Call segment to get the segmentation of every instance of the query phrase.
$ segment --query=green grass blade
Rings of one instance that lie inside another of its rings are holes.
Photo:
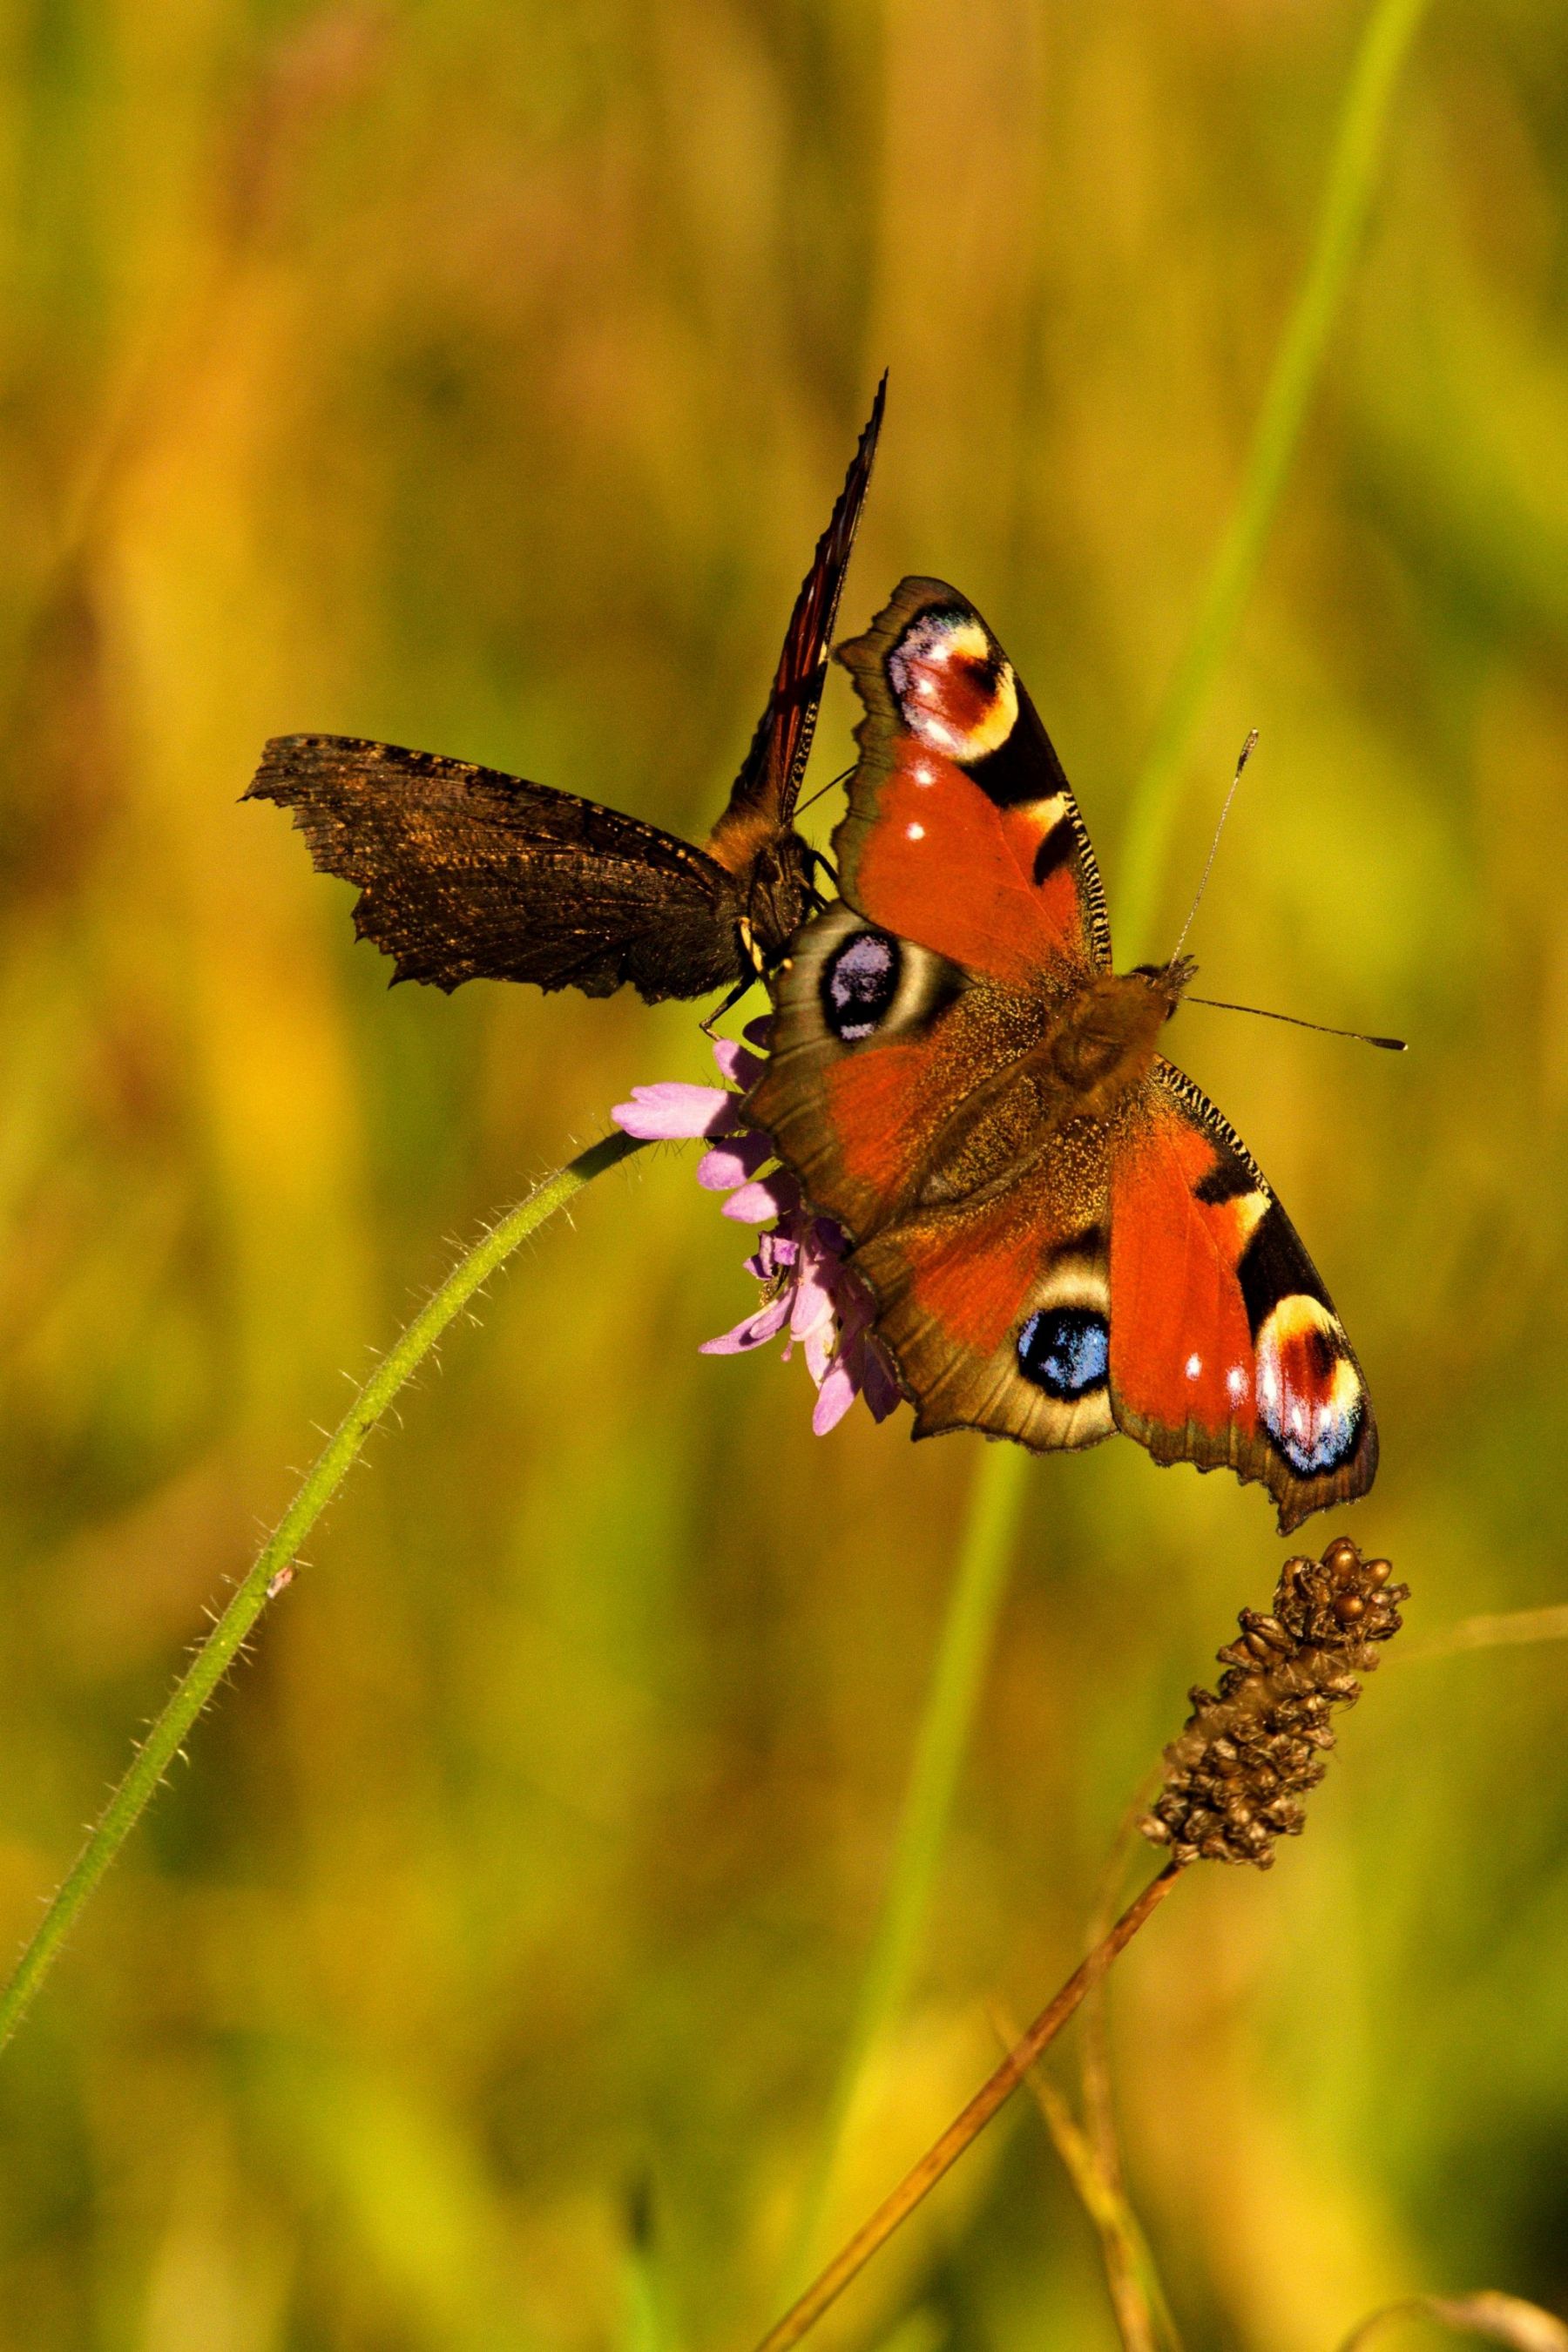
[[[1345,91],[1309,266],[1278,353],[1250,450],[1239,500],[1215,562],[1127,810],[1119,870],[1116,927],[1126,961],[1152,951],[1151,940],[1191,741],[1255,578],[1320,377],[1331,331],[1355,259],[1382,163],[1390,113],[1401,70],[1429,0],[1376,0],[1366,24]]]
[[[958,1564],[917,1737],[886,1892],[806,2187],[778,2301],[788,2304],[807,2280],[812,2253],[823,2229],[837,2158],[866,2061],[880,2032],[901,2006],[918,1955],[1011,1562],[1030,1458],[1021,1446],[986,1446],[976,1466]]]

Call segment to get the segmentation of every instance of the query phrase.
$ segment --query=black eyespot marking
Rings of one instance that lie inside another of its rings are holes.
[[[1233,1152],[1221,1153],[1209,1171],[1202,1177],[1194,1189],[1195,1199],[1207,1204],[1216,1205],[1259,1190],[1258,1179]]]
[[[1037,887],[1075,856],[1078,847],[1078,833],[1069,818],[1064,816],[1058,821],[1040,841],[1034,858],[1032,871],[1033,881]]]
[[[1237,1271],[1251,1331],[1255,1340],[1270,1312],[1283,1298],[1299,1294],[1314,1299],[1332,1311],[1327,1290],[1277,1201],[1272,1201],[1258,1223],[1241,1258]]]
[[[1109,1325],[1104,1316],[1090,1308],[1068,1307],[1039,1311],[1029,1317],[1017,1336],[1016,1349],[1020,1369],[1025,1377],[1058,1401],[1073,1402],[1106,1384],[1109,1362]]]
[[[971,777],[996,805],[1003,808],[1026,804],[1069,791],[1065,772],[1043,724],[1027,695],[1019,688],[1017,718],[1006,740],[990,754],[964,763]]]
[[[898,992],[901,968],[900,946],[895,937],[875,930],[857,932],[831,955],[823,968],[820,989],[824,1018],[830,1032],[841,1044],[858,1043],[871,1035],[887,1013]]]

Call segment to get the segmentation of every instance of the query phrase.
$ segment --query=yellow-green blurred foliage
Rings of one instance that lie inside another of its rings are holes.
[[[265,735],[335,729],[494,762],[700,831],[717,808],[760,708],[795,586],[885,362],[889,422],[842,618],[860,625],[906,570],[950,575],[981,604],[1029,679],[1096,833],[1115,906],[1120,820],[1207,569],[1309,239],[1361,10],[1345,0],[428,0],[384,9],[18,0],[3,50],[4,933],[0,942],[0,1927],[8,1945],[54,1881],[205,1612],[246,1560],[356,1377],[485,1212],[599,1131],[636,1080],[702,1075],[691,1010],[514,992],[387,992],[331,883],[275,809],[236,805]],[[29,2352],[377,2352],[744,2341],[770,2297],[864,1952],[979,1447],[859,1412],[826,1443],[802,1368],[700,1358],[742,1308],[742,1240],[673,1151],[604,1181],[514,1268],[377,1441],[0,2067],[0,2344]],[[1156,936],[1120,941],[1123,962],[1171,945],[1237,743],[1264,733],[1193,942],[1214,992],[1412,1037],[1405,1063],[1194,1008],[1181,1056],[1277,1181],[1331,1284],[1375,1393],[1384,1468],[1354,1532],[1415,1585],[1415,1629],[1563,1598],[1568,1270],[1568,20],[1545,0],[1434,9],[1394,110],[1387,171],[1266,567],[1209,702]],[[1395,1652],[1272,1878],[1203,1871],[1134,1949],[1118,1979],[1115,2056],[1131,2187],[1192,2345],[1322,2352],[1361,2311],[1416,2287],[1568,2297],[1568,1648],[1490,1653],[1456,1664]],[[918,1979],[858,2109],[834,2218],[847,2225],[935,2129],[992,2055],[985,2000],[1026,2013],[1078,1950],[1119,1814],[1244,1601],[1263,1604],[1281,1548],[1257,1490],[1160,1470],[1134,1445],[1037,1465],[997,1652]],[[998,2348],[1112,2341],[1090,2230],[1022,2105],[963,2167],[835,2322],[837,2341]],[[813,775],[843,764],[854,713],[836,673]]]

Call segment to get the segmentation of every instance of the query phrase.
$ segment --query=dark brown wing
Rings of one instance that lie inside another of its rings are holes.
[[[770,698],[726,806],[707,844],[718,861],[735,871],[751,863],[759,841],[790,829],[812,742],[838,604],[872,468],[884,411],[887,377],[884,373],[849,469],[792,613]]]
[[[837,502],[795,607],[766,711],[707,851],[643,822],[568,793],[447,758],[358,739],[303,735],[273,739],[247,795],[290,806],[318,868],[360,885],[355,929],[395,958],[396,979],[420,979],[449,990],[476,976],[496,977],[605,996],[629,982],[647,1002],[701,996],[752,977],[754,951],[771,964],[806,914],[808,851],[791,827],[825,676],[825,657],[873,458],[884,405],[885,377]]]
[[[657,827],[575,796],[456,760],[361,739],[306,735],[274,738],[246,795],[290,806],[318,869],[360,885],[355,930],[395,959],[395,978],[427,981],[448,991],[477,976],[605,995],[629,982],[647,1002],[710,993],[747,973],[737,927],[745,904],[740,882],[703,851]]]

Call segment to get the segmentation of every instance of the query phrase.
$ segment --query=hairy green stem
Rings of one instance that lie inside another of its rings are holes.
[[[370,1375],[304,1480],[280,1522],[199,1647],[140,1747],[66,1880],[52,1899],[0,1997],[0,2049],[15,2033],[75,1923],[269,1601],[283,1586],[300,1549],[387,1408],[456,1317],[515,1250],[589,1182],[643,1147],[639,1141],[618,1132],[592,1146],[496,1222],[458,1264]]]
[[[1375,0],[1366,23],[1340,109],[1336,137],[1310,260],[1275,362],[1250,450],[1240,496],[1156,725],[1150,752],[1128,802],[1119,873],[1117,927],[1124,944],[1146,953],[1171,843],[1185,760],[1205,705],[1257,573],[1279,498],[1296,454],[1374,191],[1400,71],[1429,0]]]
[[[836,2166],[864,2065],[879,2036],[903,2001],[919,1950],[1014,1549],[1030,1456],[1021,1447],[1001,1444],[985,1448],[976,1466],[958,1564],[919,1727],[888,1883],[783,2277],[780,2301],[793,2296],[809,2275],[810,2257],[824,2223]]]

